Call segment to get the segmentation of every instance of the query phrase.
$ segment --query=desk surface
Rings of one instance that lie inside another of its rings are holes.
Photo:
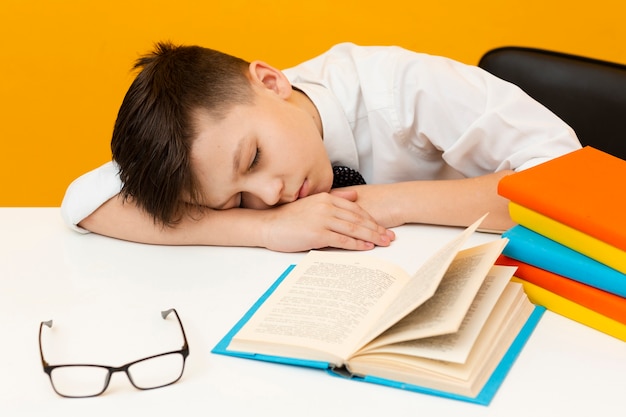
[[[626,392],[626,343],[620,341],[547,311],[491,405],[486,407],[331,377],[323,372],[210,354],[212,348],[289,264],[296,263],[304,254],[284,254],[256,248],[170,247],[135,244],[94,235],[81,235],[64,228],[57,208],[0,208],[0,404],[2,416],[49,415],[79,416],[92,415],[176,415],[180,414],[320,416],[324,415],[403,416],[555,416],[624,415],[623,397]],[[148,355],[179,347],[181,342],[177,327],[160,319],[159,310],[176,307],[185,327],[191,351],[183,378],[173,386],[150,391],[136,391],[121,374],[115,374],[107,392],[100,397],[76,400],[62,399],[53,392],[40,363],[37,337],[40,320],[54,319],[54,327],[43,335],[44,350],[50,362],[81,361],[117,365]],[[397,228],[397,240],[390,248],[377,248],[369,254],[393,260],[411,271],[460,230],[456,229],[413,225]],[[494,235],[476,233],[471,239],[472,244],[494,239]]]

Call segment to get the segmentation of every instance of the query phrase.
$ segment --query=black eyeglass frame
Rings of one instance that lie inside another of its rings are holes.
[[[179,381],[184,372],[185,364],[190,351],[184,328],[179,316],[176,310],[172,308],[161,312],[161,315],[164,320],[173,312],[179,324],[182,334],[184,343],[181,349],[158,354],[132,361],[118,367],[114,367],[105,365],[87,364],[67,364],[51,365],[45,360],[42,347],[42,331],[44,325],[52,329],[53,320],[44,321],[40,323],[39,330],[39,346],[40,354],[43,370],[48,376],[54,391],[59,395],[66,398],[85,398],[98,396],[105,392],[110,382],[112,375],[117,372],[124,372],[131,383],[134,387],[140,390],[148,390],[160,388],[171,385]],[[80,367],[93,367],[102,368],[107,370],[107,375],[102,390],[94,394],[75,396],[64,394],[57,391],[52,378],[52,373],[56,368],[69,367]],[[128,370],[131,366],[140,362],[172,354],[180,354],[183,359],[180,375],[174,380],[168,383],[152,387],[141,387],[135,384]]]

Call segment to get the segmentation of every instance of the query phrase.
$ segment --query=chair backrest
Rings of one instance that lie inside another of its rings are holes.
[[[502,47],[487,52],[481,59],[478,65],[482,68],[501,78],[516,84],[532,97],[544,105],[571,126],[576,132],[583,145],[589,145],[626,160],[626,65],[619,64],[545,50],[520,47]]]

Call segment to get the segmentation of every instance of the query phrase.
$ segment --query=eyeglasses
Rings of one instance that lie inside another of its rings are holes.
[[[179,316],[174,308],[160,312],[164,320],[173,312],[180,326],[184,341],[182,349],[155,355],[134,361],[118,367],[88,364],[74,364],[50,365],[44,358],[41,340],[43,325],[51,328],[53,324],[52,320],[41,322],[39,329],[39,345],[42,364],[44,372],[48,375],[54,390],[60,396],[71,398],[93,397],[102,394],[108,387],[112,374],[118,372],[125,372],[132,385],[141,390],[148,390],[163,387],[173,384],[179,380],[183,373],[186,359],[189,354],[189,348],[184,329]]]

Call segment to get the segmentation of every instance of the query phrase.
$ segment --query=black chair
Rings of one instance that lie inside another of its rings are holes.
[[[521,47],[502,47],[487,52],[481,59],[478,65],[482,68],[501,78],[517,85],[533,98],[541,103],[570,125],[576,132],[583,145],[589,145],[626,160],[626,65],[545,50]]]

